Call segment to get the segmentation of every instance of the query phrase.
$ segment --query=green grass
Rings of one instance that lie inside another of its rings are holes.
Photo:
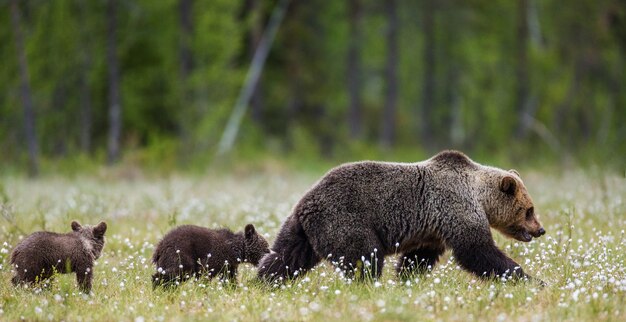
[[[256,175],[246,172],[230,176],[217,175],[150,178],[134,175],[121,179],[106,172],[69,179],[50,177],[34,181],[8,176],[0,182],[0,200],[2,204],[0,260],[0,320],[175,320],[383,320],[496,320],[500,321],[557,320],[625,321],[626,317],[626,181],[623,176],[593,172],[573,171],[560,174],[544,173],[522,173],[548,235],[527,244],[506,239],[494,232],[497,244],[522,265],[525,270],[550,284],[544,288],[532,283],[507,284],[497,281],[482,281],[460,269],[448,252],[432,273],[414,277],[407,283],[400,282],[392,271],[394,257],[388,257],[382,278],[376,283],[347,283],[327,264],[322,264],[304,278],[278,288],[254,284],[255,269],[249,265],[241,266],[238,286],[222,285],[218,280],[189,282],[173,291],[152,291],[150,277],[154,270],[150,260],[154,246],[161,236],[174,225],[189,223],[212,227],[226,226],[240,231],[246,223],[252,223],[272,240],[292,207],[318,176],[278,170]],[[109,225],[105,249],[95,268],[93,296],[79,294],[74,275],[58,276],[49,287],[42,289],[14,288],[11,284],[10,252],[24,234],[44,229],[60,232],[70,231],[70,221],[74,219],[91,225],[105,219]]]

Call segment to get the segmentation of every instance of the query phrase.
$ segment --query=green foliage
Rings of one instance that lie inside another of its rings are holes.
[[[398,1],[398,87],[395,140],[392,149],[380,150],[379,143],[387,83],[384,69],[387,57],[386,29],[388,22],[383,2],[362,0],[361,94],[364,135],[358,140],[348,138],[347,46],[351,36],[349,29],[350,7],[346,1],[291,1],[262,74],[256,99],[251,104],[259,117],[245,118],[234,155],[254,159],[265,155],[312,160],[345,160],[405,155],[417,157],[445,148],[459,148],[471,154],[521,159],[530,154],[545,161],[599,162],[623,167],[626,150],[626,95],[622,89],[626,83],[626,14],[626,6],[616,0],[580,1],[565,6],[559,1],[528,0],[528,99],[533,105],[531,123],[525,136],[516,133],[522,121],[516,103],[518,40],[516,31],[519,15],[518,1],[441,1],[434,7],[435,86],[431,120],[433,142],[424,142],[420,130],[425,63],[423,19],[424,1]],[[180,0],[135,0],[118,2],[118,57],[120,65],[125,162],[154,169],[201,168],[212,162],[217,143],[241,88],[255,48],[251,40],[260,35],[274,7],[275,1],[192,1],[190,35],[181,27]],[[82,164],[102,162],[108,136],[108,77],[106,55],[106,1],[30,1],[19,1],[33,101],[36,111],[38,138],[45,171]],[[0,38],[5,40],[0,48],[0,141],[2,172],[22,171],[26,164],[26,149],[13,28],[1,28]],[[11,26],[10,1],[0,2],[0,25]],[[181,52],[186,43],[190,50],[190,71],[183,72]],[[86,135],[91,146],[81,145]]]

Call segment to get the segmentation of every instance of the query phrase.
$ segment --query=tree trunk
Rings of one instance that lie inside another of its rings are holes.
[[[303,67],[301,62],[306,60],[302,58],[302,51],[297,31],[301,29],[298,25],[302,23],[301,14],[301,2],[296,1],[291,4],[288,11],[285,16],[285,27],[283,30],[285,57],[287,57],[285,63],[281,68],[285,74],[286,86],[288,91],[286,113],[286,133],[284,145],[286,151],[293,151],[295,146],[294,137],[295,131],[298,124],[298,116],[302,113],[305,94],[303,88],[301,72]]]
[[[179,114],[178,129],[184,149],[180,156],[184,157],[189,155],[193,146],[193,136],[194,126],[192,126],[198,118],[198,107],[195,103],[194,98],[194,93],[190,79],[193,68],[193,63],[192,45],[194,28],[192,11],[193,7],[193,0],[179,0],[178,4],[179,32],[179,46],[178,50],[180,89],[180,103],[181,113]]]
[[[80,75],[79,82],[80,92],[79,96],[80,112],[80,125],[79,136],[80,148],[84,153],[89,154],[91,150],[91,140],[93,119],[92,112],[92,103],[91,90],[88,78],[92,63],[92,50],[89,44],[92,31],[87,28],[83,27],[80,33],[80,40],[81,44],[80,55]],[[85,7],[85,2],[80,2],[79,18],[82,26],[87,26],[89,17],[89,9]]]
[[[528,13],[529,7],[528,0],[518,0],[516,40],[517,44],[516,51],[517,56],[516,59],[516,100],[515,105],[518,116],[518,123],[517,130],[515,134],[516,138],[524,138],[527,134],[533,118],[529,95],[529,75],[528,52],[529,33],[528,22]]]
[[[459,75],[460,73],[458,64],[453,63],[447,68],[446,83],[446,104],[450,110],[447,120],[448,120],[447,125],[449,129],[449,144],[453,147],[460,147],[463,142],[465,133],[462,120],[462,113],[461,96],[459,92]]]
[[[347,58],[347,77],[349,96],[349,113],[348,118],[350,133],[350,137],[354,139],[360,138],[362,134],[362,121],[361,82],[361,31],[362,9],[361,0],[348,0],[348,10],[350,30],[349,33],[349,40]]]
[[[23,106],[25,135],[28,148],[29,162],[29,166],[28,170],[31,177],[37,176],[39,172],[39,150],[36,132],[36,118],[31,94],[30,83],[28,71],[28,66],[25,52],[24,37],[21,29],[20,14],[19,8],[17,0],[12,0],[10,4],[11,8],[11,19],[16,51],[19,67],[19,72],[21,81],[20,88],[20,94]]]
[[[252,23],[249,35],[249,55],[251,61],[254,56],[255,52],[260,42],[263,32],[263,8],[261,0],[250,0],[249,5],[249,13],[252,17]],[[262,78],[260,78],[255,88],[251,98],[251,113],[252,119],[258,123],[262,123],[263,101],[263,97],[261,96],[262,90]]]
[[[578,94],[581,89],[584,76],[586,72],[584,64],[579,56],[579,53],[574,53],[573,64],[573,73],[571,82],[563,100],[555,109],[554,126],[556,133],[569,133],[572,129],[572,124],[570,123],[572,111],[575,110],[575,102]],[[572,134],[579,134],[579,130],[575,133],[571,133],[568,135],[560,136],[559,138],[562,142],[566,142],[569,147],[573,147],[575,139]]]
[[[386,0],[384,4],[388,22],[387,36],[387,59],[385,69],[386,86],[385,101],[383,120],[383,125],[381,135],[381,143],[384,149],[392,146],[395,138],[396,116],[396,109],[398,90],[398,78],[397,74],[398,58],[398,26],[397,5],[395,0]]]
[[[179,5],[179,21],[181,30],[180,37],[179,57],[180,61],[180,73],[183,86],[183,99],[185,103],[190,103],[190,94],[188,80],[193,68],[193,60],[191,46],[193,35],[193,29],[192,8],[193,4],[192,0],[180,0]]]
[[[91,142],[92,120],[92,108],[90,88],[87,78],[87,71],[90,65],[88,62],[83,62],[80,79],[80,111],[80,118],[81,122],[80,129],[80,145],[83,152],[88,154],[91,150]]]
[[[66,107],[67,106],[66,99],[68,96],[67,86],[64,79],[61,79],[56,81],[56,82],[52,97],[52,103],[51,110],[52,114],[48,117],[54,120],[50,123],[57,128],[52,135],[49,135],[49,142],[52,143],[52,155],[59,158],[67,156],[68,150],[67,138],[69,137],[69,128],[63,125],[69,114]]]
[[[435,87],[435,65],[436,61],[435,52],[436,39],[435,30],[435,2],[427,0],[424,3],[423,19],[424,45],[423,61],[424,77],[422,91],[421,128],[421,139],[425,146],[429,148],[433,148],[433,141],[434,137],[432,131],[431,123],[433,122],[432,115],[432,110],[434,109]]]
[[[120,80],[117,53],[117,4],[116,0],[107,0],[107,50],[106,54],[107,58],[109,82],[109,127],[108,150],[108,164],[110,165],[118,161],[120,157],[120,145],[122,125],[122,121],[121,117],[122,109],[120,99],[119,88]]]

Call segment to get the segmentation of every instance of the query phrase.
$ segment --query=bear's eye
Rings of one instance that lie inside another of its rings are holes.
[[[534,213],[534,207],[529,208],[526,212],[526,219],[529,220],[531,219]]]

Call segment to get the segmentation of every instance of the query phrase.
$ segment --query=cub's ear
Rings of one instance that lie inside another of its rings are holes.
[[[517,187],[517,183],[515,179],[511,176],[508,176],[508,175],[503,177],[500,183],[500,190],[505,193],[509,195],[514,195],[516,191]]]
[[[520,178],[521,178],[521,176],[518,171],[514,169],[510,169],[509,172],[514,174]]]
[[[252,237],[256,232],[254,225],[250,224],[249,224],[245,226],[245,237],[248,238]]]
[[[71,227],[73,231],[78,231],[83,227],[76,221],[72,221],[71,223]]]
[[[107,224],[104,222],[102,222],[93,228],[93,234],[95,235],[93,236],[98,238],[104,236],[105,233],[107,229]]]

